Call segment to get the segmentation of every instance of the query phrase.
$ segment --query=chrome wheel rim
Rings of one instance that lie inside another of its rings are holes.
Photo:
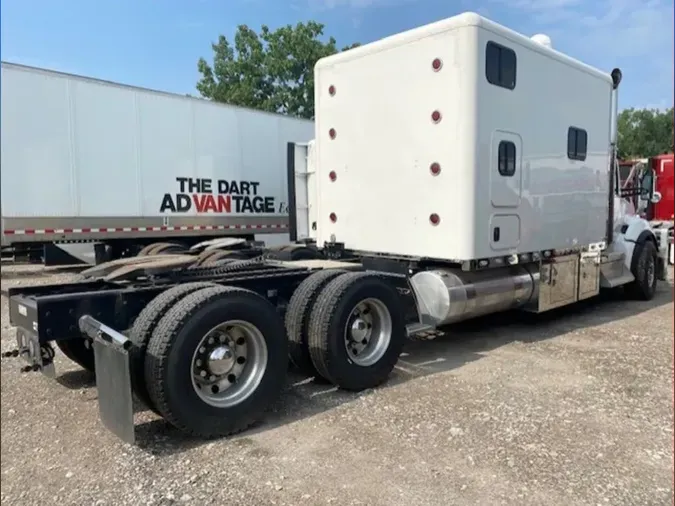
[[[250,396],[258,387],[264,375],[268,359],[268,350],[264,337],[258,328],[251,323],[239,320],[231,320],[218,325],[205,334],[193,354],[190,373],[193,387],[198,396],[206,403],[214,407],[225,408],[239,404]]]
[[[655,265],[653,259],[650,258],[648,261],[647,270],[647,276],[648,286],[651,286],[650,287],[654,284],[655,278]]]
[[[368,298],[358,303],[352,310],[347,320],[344,339],[347,353],[351,361],[360,366],[367,367],[377,363],[385,354],[391,341],[392,329],[392,320],[390,312],[384,303],[378,299]]]

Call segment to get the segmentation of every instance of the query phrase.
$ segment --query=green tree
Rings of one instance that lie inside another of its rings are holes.
[[[273,112],[277,112],[310,119],[314,119],[314,65],[321,58],[339,52],[334,38],[330,37],[326,43],[319,40],[323,33],[324,25],[311,21],[306,23],[299,23],[294,27],[289,25],[273,31],[263,25],[259,34],[244,24],[239,26],[232,45],[225,36],[220,36],[217,43],[213,44],[213,65],[209,65],[204,58],[199,58],[198,69],[202,77],[197,84],[197,89],[203,97],[216,101]],[[351,49],[359,44],[354,44],[341,50]]]
[[[618,154],[620,159],[626,159],[647,157],[674,151],[674,134],[673,107],[664,111],[653,109],[636,109],[632,108],[623,110],[618,116]]]

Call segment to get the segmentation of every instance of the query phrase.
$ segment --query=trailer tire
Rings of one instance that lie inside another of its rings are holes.
[[[194,436],[205,438],[220,437],[240,432],[259,420],[263,413],[279,396],[283,387],[288,362],[287,353],[287,341],[283,323],[274,306],[254,292],[239,288],[219,286],[200,290],[187,296],[170,309],[157,325],[148,345],[145,361],[145,380],[151,400],[164,418],[177,428]],[[197,378],[211,381],[211,388],[206,388]]]
[[[316,375],[317,371],[313,364],[309,350],[309,325],[310,315],[319,294],[330,281],[345,273],[345,271],[332,269],[317,272],[311,275],[300,284],[291,297],[285,316],[285,325],[289,341],[289,358],[292,364],[299,370],[309,375]]]
[[[187,251],[187,247],[179,243],[160,243],[158,246],[151,250],[150,255],[175,254],[185,253]]]
[[[290,257],[292,261],[305,260],[317,259],[318,255],[317,251],[307,247],[299,247],[291,250],[290,253]]]
[[[146,256],[150,255],[153,249],[154,249],[160,245],[166,243],[152,243],[150,244],[145,246],[138,252],[136,256]]]
[[[89,372],[95,373],[95,361],[93,347],[87,347],[85,342],[87,338],[72,338],[74,339],[62,340],[56,342],[57,347],[72,361],[76,363]]]
[[[340,388],[357,391],[377,386],[386,380],[397,362],[405,341],[404,307],[395,289],[378,274],[367,272],[354,272],[345,274],[331,281],[319,295],[311,314],[309,328],[309,350],[313,364],[322,376]],[[361,340],[358,344],[351,339]],[[352,351],[358,347],[358,353]]]
[[[161,319],[176,303],[189,294],[202,289],[217,286],[213,283],[205,282],[194,282],[175,286],[161,293],[149,302],[140,313],[134,322],[128,337],[134,345],[130,351],[130,371],[133,390],[139,399],[149,408],[156,411],[149,396],[145,382],[144,373],[144,364],[148,343],[154,330]]]
[[[181,253],[185,252],[187,248],[185,246],[178,243],[164,242],[160,242],[158,243],[153,243],[144,247],[138,252],[137,256],[148,256],[171,253]]]
[[[647,301],[653,299],[656,292],[657,282],[657,250],[653,241],[648,238],[636,244],[635,249],[631,263],[631,271],[636,280],[624,286],[625,292],[630,298]]]
[[[234,250],[216,250],[211,252],[210,250],[209,255],[205,255],[200,259],[196,265],[200,266],[208,267],[216,265],[216,262],[220,261],[225,259],[234,261],[235,260],[247,260],[249,257],[244,253],[240,251]]]

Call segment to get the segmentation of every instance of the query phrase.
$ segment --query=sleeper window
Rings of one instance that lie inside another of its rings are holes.
[[[567,148],[568,158],[572,160],[585,161],[587,154],[587,150],[588,136],[586,131],[582,129],[574,127],[569,127],[568,132]]]
[[[486,44],[486,69],[485,69],[487,81],[491,84],[511,90],[515,89],[516,83],[516,75],[517,61],[516,54],[514,50],[491,41]]]
[[[514,143],[509,141],[500,141],[498,148],[498,170],[499,174],[506,177],[510,177],[514,175],[516,170],[516,147]]]

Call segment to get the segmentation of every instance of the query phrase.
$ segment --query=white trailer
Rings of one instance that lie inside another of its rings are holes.
[[[649,301],[654,296],[658,279],[665,279],[665,261],[647,220],[625,213],[625,203],[616,195],[616,123],[620,70],[605,74],[554,50],[545,36],[530,39],[470,12],[320,60],[315,69],[317,121],[315,141],[289,149],[291,223],[298,238],[316,239],[327,260],[244,263],[240,267],[155,275],[152,287],[144,277],[121,284],[82,283],[66,290],[64,286],[10,290],[10,319],[17,329],[18,354],[29,360],[28,369],[52,370],[50,342],[55,341],[79,362],[99,371],[99,399],[103,423],[126,441],[134,441],[132,392],[179,429],[206,438],[240,431],[259,418],[282,388],[288,357],[295,366],[345,389],[360,390],[377,386],[389,377],[407,337],[427,336],[453,322],[512,308],[538,313],[597,295],[602,288],[624,287],[628,296]],[[79,321],[81,336],[72,336]],[[58,310],[67,317],[50,318]]]
[[[1,143],[2,248],[54,243],[72,252],[83,243],[106,245],[107,258],[131,255],[147,244],[167,241],[189,246],[204,239],[219,237],[240,237],[273,243],[288,242],[287,142],[306,142],[313,137],[313,121],[235,107],[204,100],[3,62],[2,66]]]

